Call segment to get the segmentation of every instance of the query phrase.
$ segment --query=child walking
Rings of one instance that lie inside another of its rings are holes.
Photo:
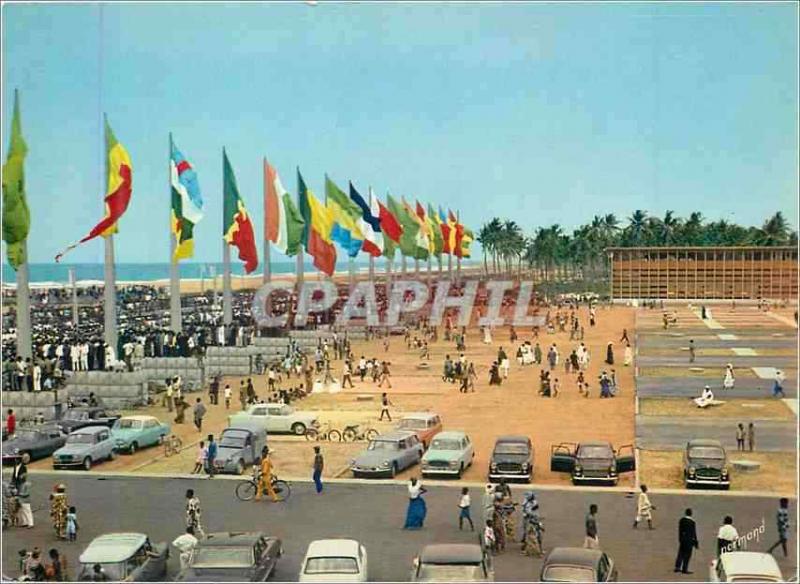
[[[193,469],[191,474],[198,474],[202,473],[206,466],[207,452],[204,441],[200,441],[198,447],[195,465]]]
[[[77,519],[76,506],[71,506],[66,516],[66,532],[67,540],[71,542],[76,541],[77,535],[77,531],[79,527]]]
[[[460,513],[459,514],[459,530],[462,530],[464,518],[468,521],[470,526],[470,530],[474,532],[474,525],[470,514],[471,501],[468,487],[462,488],[461,497],[459,504]]]
[[[484,544],[486,548],[490,550],[492,554],[497,553],[497,546],[493,524],[492,519],[486,519],[486,525],[484,531]]]

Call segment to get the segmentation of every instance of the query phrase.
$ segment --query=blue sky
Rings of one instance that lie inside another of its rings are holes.
[[[62,247],[84,235],[102,215],[102,146],[99,121],[103,110],[134,161],[134,195],[120,226],[115,255],[120,262],[162,262],[168,259],[168,131],[198,171],[207,216],[195,231],[198,261],[221,259],[222,147],[227,147],[245,200],[261,234],[262,156],[269,156],[290,192],[296,192],[295,168],[298,164],[311,188],[322,195],[324,172],[344,187],[350,178],[364,193],[368,188],[458,208],[466,225],[477,227],[493,215],[514,218],[529,230],[557,222],[570,229],[599,213],[629,214],[638,207],[660,215],[668,208],[684,215],[699,208],[707,217],[756,224],[779,209],[797,226],[797,36],[797,4],[492,4],[298,4],[152,4],[104,6],[90,5],[3,5],[3,159],[6,152],[14,86],[21,90],[24,134],[30,149],[25,173],[33,221],[29,245],[32,262],[49,262]],[[102,261],[103,245],[98,239],[70,253],[69,262]]]

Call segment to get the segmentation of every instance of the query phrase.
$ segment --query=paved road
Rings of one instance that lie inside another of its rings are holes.
[[[736,368],[744,369],[754,367],[775,367],[781,369],[786,369],[796,367],[797,359],[790,356],[763,356],[759,355],[751,356],[729,355],[731,356],[697,356],[694,363],[689,363],[688,354],[684,355],[664,356],[638,356],[635,364],[641,367],[661,367],[665,366],[719,368],[721,372],[720,376],[724,374],[724,367],[729,363]]]
[[[784,337],[771,339],[742,337],[736,340],[722,340],[715,336],[711,337],[706,336],[693,339],[698,350],[716,348],[726,349],[744,347],[749,347],[756,350],[761,349],[796,349],[797,337],[789,338]],[[650,335],[639,337],[638,346],[640,350],[646,348],[656,348],[675,349],[677,353],[681,348],[688,347],[689,337],[674,338],[670,337],[656,337]],[[688,354],[685,350],[682,355],[687,356]]]
[[[646,376],[637,378],[636,382],[638,397],[646,398],[698,397],[702,392],[705,385],[709,385],[719,399],[735,399],[772,398],[772,381],[767,379],[737,377],[734,389],[726,390],[722,388],[722,375],[718,378],[684,377],[664,377]],[[787,378],[783,385],[784,391],[787,397],[793,398],[797,397],[797,380]]]
[[[54,540],[45,511],[37,513],[37,528],[11,531],[3,538],[3,572],[16,573],[13,563],[17,550],[37,545],[44,549],[54,545],[66,553],[73,570],[80,552],[97,534],[117,530],[142,530],[156,542],[169,541],[183,530],[183,496],[186,488],[193,487],[201,498],[207,530],[262,530],[283,538],[285,553],[278,566],[276,580],[295,580],[304,551],[311,540],[327,537],[352,537],[364,542],[370,556],[370,580],[408,580],[412,558],[424,544],[439,542],[471,542],[475,535],[457,530],[458,487],[433,487],[426,497],[429,510],[425,528],[417,533],[401,530],[406,504],[405,487],[397,485],[331,484],[321,496],[316,495],[309,484],[293,484],[293,496],[287,504],[243,503],[232,498],[234,482],[226,480],[127,478],[98,479],[72,472],[66,478],[34,474],[34,502],[44,500],[43,492],[59,479],[67,484],[70,503],[77,506],[81,527],[79,542],[71,546]],[[715,544],[715,532],[724,514],[732,514],[741,534],[765,524],[765,532],[760,542],[750,541],[748,549],[760,552],[775,539],[774,513],[777,502],[771,498],[749,498],[711,494],[654,495],[656,530],[630,528],[636,503],[623,492],[568,491],[541,491],[540,498],[546,527],[545,542],[548,548],[554,545],[581,545],[583,536],[583,515],[590,502],[599,504],[599,531],[602,547],[617,561],[623,580],[642,581],[654,580],[689,580],[673,573],[677,521],[686,506],[694,508],[702,547],[693,562],[694,579],[705,580]],[[514,548],[496,559],[497,580],[518,581],[536,580],[541,561],[521,556]],[[778,558],[785,575],[795,575],[796,554],[792,548],[789,559]],[[473,510],[478,517],[480,494],[473,488]],[[176,572],[177,558],[170,559],[170,576]],[[794,547],[796,540],[794,535],[789,543]]]
[[[639,415],[636,420],[636,444],[641,448],[653,450],[683,450],[688,440],[698,438],[717,439],[731,452],[736,450],[735,429],[737,420],[729,420],[694,418],[680,418],[661,416],[649,416]],[[756,436],[756,446],[759,451],[779,451],[794,452],[797,444],[797,427],[795,423],[770,420],[755,420]]]

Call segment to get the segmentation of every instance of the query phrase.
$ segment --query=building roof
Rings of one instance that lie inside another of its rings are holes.
[[[745,552],[731,552],[725,553],[720,556],[726,575],[731,576],[768,576],[776,579],[776,581],[782,581],[783,577],[775,558],[770,554],[758,552]]]
[[[352,539],[322,539],[310,542],[307,552],[307,557],[359,557],[359,542]]]
[[[436,564],[472,564],[481,562],[483,558],[483,552],[481,548],[478,544],[432,544],[424,547],[420,556],[421,563]]]
[[[557,547],[552,549],[545,560],[545,565],[553,565],[594,566],[598,563],[602,554],[601,550],[570,547]]]
[[[136,551],[146,542],[147,536],[141,533],[130,532],[128,533],[112,533],[101,535],[94,539],[79,557],[79,561],[83,564],[92,564],[117,563],[122,562],[133,556]]]

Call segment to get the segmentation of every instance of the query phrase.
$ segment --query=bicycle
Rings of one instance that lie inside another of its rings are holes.
[[[353,425],[347,425],[342,432],[342,438],[344,442],[363,441],[370,441],[376,438],[380,434],[377,430],[371,427],[368,427],[361,431],[362,424],[355,424]]]
[[[324,429],[320,430],[313,428],[308,428],[306,431],[305,436],[308,441],[322,441],[329,440],[333,442],[342,442],[342,433],[332,426],[331,422],[326,422]]]
[[[235,489],[235,496],[241,501],[249,501],[253,499],[258,491],[260,485],[261,477],[260,468],[254,466],[253,475],[250,479],[240,480]],[[277,498],[278,502],[284,502],[291,496],[291,490],[289,484],[285,481],[278,479],[276,475],[272,476],[271,484]]]
[[[183,445],[181,438],[173,434],[172,434],[164,438],[164,453],[166,457],[168,457],[174,454],[178,454],[180,452]]]

